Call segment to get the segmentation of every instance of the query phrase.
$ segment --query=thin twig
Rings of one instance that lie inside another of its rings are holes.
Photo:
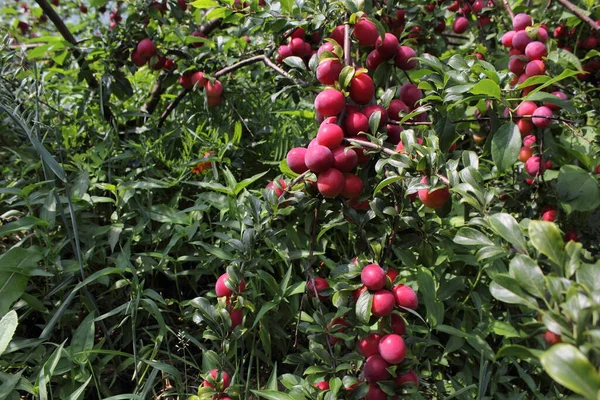
[[[344,51],[344,59],[346,66],[351,65],[352,61],[351,52],[350,28],[350,24],[346,23],[344,26],[344,45],[343,43]]]
[[[74,46],[71,50],[77,61],[82,71],[84,71],[83,75],[89,87],[94,90],[99,88],[100,86],[89,68],[84,56],[77,46],[78,42],[67,27],[64,22],[47,0],[35,0],[36,2],[52,22],[62,37]],[[114,117],[109,107],[105,106],[102,110],[104,119],[107,121],[112,121]]]
[[[503,3],[506,10],[511,18],[512,19],[514,19],[515,14],[511,7],[509,3],[509,0],[503,0]]]
[[[593,32],[598,36],[600,35],[600,25],[597,25],[593,19],[586,15],[583,11],[573,4],[567,0],[557,0],[558,2],[574,14],[580,19],[588,24]]]
[[[303,81],[295,78],[274,63],[265,54],[249,57],[248,59],[242,60],[230,66],[222,68],[212,75],[216,78],[225,75],[243,67],[249,65],[259,62],[263,62],[267,66],[274,70],[279,74],[293,81],[297,84],[303,86],[307,84]],[[168,106],[161,116],[158,124],[159,128],[163,125],[166,119],[177,105],[180,103],[190,90],[191,89],[183,89],[173,101]]]

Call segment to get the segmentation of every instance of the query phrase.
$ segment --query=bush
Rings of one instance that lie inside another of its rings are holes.
[[[0,398],[38,398],[338,399],[439,398],[597,398],[600,394],[600,297],[600,167],[598,71],[599,10],[562,0],[542,6],[495,1],[383,2],[319,2],[211,0],[117,3],[37,0],[3,8],[0,93],[2,181],[0,192]]]

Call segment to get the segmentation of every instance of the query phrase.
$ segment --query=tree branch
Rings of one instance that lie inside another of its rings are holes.
[[[512,19],[514,19],[515,14],[511,7],[509,3],[509,0],[503,0],[503,3],[506,10],[511,18]]]
[[[595,35],[598,36],[600,35],[600,26],[595,23],[595,21],[588,16],[580,9],[576,6],[567,0],[557,0],[558,2],[574,14],[580,19],[588,24]]]
[[[81,68],[85,80],[90,88],[95,90],[100,87],[98,82],[93,75],[88,66],[87,62],[83,56],[83,55],[77,46],[78,42],[69,30],[61,18],[47,0],[35,0],[36,2],[52,22],[64,39],[73,45],[72,52]],[[115,118],[109,107],[105,106],[101,111],[105,120],[110,122]]]
[[[216,78],[225,75],[243,67],[259,62],[263,62],[267,66],[274,70],[279,74],[295,82],[297,84],[303,86],[307,84],[301,80],[295,78],[271,61],[267,55],[263,54],[247,58],[249,59],[242,60],[230,66],[222,68],[212,75]],[[159,128],[163,125],[166,119],[173,110],[181,101],[190,90],[183,89],[162,114],[158,124]]]
[[[351,65],[352,62],[351,53],[350,26],[347,22],[344,27],[345,27],[344,32],[344,42],[343,46],[344,54],[344,61],[347,66]]]
[[[169,75],[169,72],[164,72],[160,74],[160,75],[152,89],[150,93],[151,97],[141,108],[141,112],[149,114],[152,114],[156,108],[160,100],[162,94],[165,92],[166,88],[164,85],[164,81],[166,80]]]

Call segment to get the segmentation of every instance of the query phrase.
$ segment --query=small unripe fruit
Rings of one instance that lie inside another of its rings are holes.
[[[533,150],[529,147],[526,146],[522,147],[519,153],[518,160],[524,163],[529,159],[529,158],[533,156]]]
[[[380,340],[379,345],[379,352],[382,358],[387,362],[391,364],[397,364],[401,363],[404,359],[406,354],[406,347],[404,341],[400,335],[394,334],[390,334],[385,336]]]
[[[366,400],[386,400],[388,399],[388,395],[375,383],[370,383],[369,386],[368,392],[364,398]]]
[[[516,115],[522,117],[527,116],[531,116],[538,107],[537,106],[534,102],[528,101],[526,101],[521,103],[518,107],[516,111]]]
[[[516,32],[514,31],[508,31],[502,36],[501,41],[502,45],[509,48],[512,47],[512,41],[514,36]]]
[[[534,177],[538,175],[539,173],[543,173],[545,169],[545,165],[542,165],[540,156],[531,156],[533,157],[529,158],[525,164],[525,168],[527,173],[531,176]]]
[[[365,266],[361,272],[361,280],[364,285],[370,290],[375,291],[381,289],[385,286],[386,280],[386,272],[379,265],[375,264],[370,264]]]
[[[153,43],[150,39],[142,39],[138,44],[136,48],[137,52],[138,52],[139,56],[145,58],[146,60],[153,56],[156,53],[156,49]]]
[[[392,330],[393,333],[399,335],[405,335],[406,331],[406,325],[402,317],[396,314],[391,314],[390,317],[390,323]]]
[[[547,49],[544,43],[538,41],[534,41],[526,45],[525,54],[528,59],[533,60],[541,60],[542,58],[547,56]]]
[[[321,83],[327,85],[333,85],[339,78],[340,72],[342,71],[343,67],[342,63],[338,60],[333,59],[329,59],[322,62],[318,65],[316,72],[317,80]]]
[[[514,36],[513,35],[512,45],[515,49],[523,53],[524,53],[527,46],[529,44],[534,41],[527,34],[527,32],[523,30],[524,31],[520,31],[516,32]]]
[[[323,172],[329,169],[333,163],[333,156],[331,150],[327,147],[317,144],[308,148],[305,154],[305,164],[311,171],[316,173]]]
[[[233,294],[233,291],[227,287],[225,283],[229,277],[227,273],[223,273],[218,279],[216,283],[215,289],[217,297],[222,297],[224,296],[228,298]],[[244,281],[241,281],[238,287],[238,292],[243,292],[246,286]]]
[[[344,183],[343,188],[341,193],[343,197],[351,199],[360,197],[363,189],[363,183],[361,178],[354,174],[350,173],[344,173]]]
[[[399,94],[400,100],[402,100],[407,106],[411,108],[415,108],[416,103],[422,98],[422,91],[418,87],[418,86],[412,83],[405,83],[400,87]]]
[[[562,342],[561,336],[549,330],[542,334],[542,337],[544,340],[548,345],[548,346],[552,346],[558,343]]]
[[[400,113],[404,113],[405,114],[409,112],[409,109],[407,105],[402,101],[397,99],[392,99],[394,100],[391,100],[390,104],[387,110],[389,119],[397,121],[400,121],[402,117],[401,118]]]
[[[410,60],[417,56],[415,51],[411,47],[405,46],[399,46],[397,52],[395,56],[395,65],[399,68],[403,70],[410,70],[415,68],[418,64],[418,60]]]
[[[541,128],[545,128],[551,125],[552,120],[545,117],[552,117],[553,115],[552,110],[545,106],[541,106],[534,111],[532,115],[532,121],[534,125]]]
[[[453,31],[458,34],[459,34],[465,33],[468,28],[469,24],[468,20],[464,17],[460,16],[455,19],[452,25]]]
[[[318,113],[322,115],[323,117],[334,116],[340,113],[344,108],[345,104],[345,100],[344,96],[340,91],[333,89],[327,89],[317,95],[314,104],[316,109]]]
[[[578,242],[579,242],[579,237],[576,231],[569,231],[565,233],[564,240],[567,242],[571,241]]]
[[[384,317],[392,313],[395,304],[394,295],[390,291],[383,289],[374,292],[372,302],[372,307],[371,311],[373,316],[380,317]]]
[[[305,158],[307,150],[306,148],[298,147],[290,150],[287,155],[286,159],[288,167],[294,172],[298,174],[302,174],[308,170],[308,168],[305,163]]]
[[[358,162],[358,157],[356,152],[354,149],[340,146],[332,151],[334,161],[333,162],[333,167],[344,173],[350,172],[357,166]]]
[[[342,173],[338,170],[334,168],[330,168],[324,172],[320,173],[317,180],[317,187],[320,193],[325,197],[329,198],[333,198],[337,196],[342,193],[344,186],[344,177]]]
[[[322,293],[325,290],[330,287],[328,282],[326,279],[319,277],[314,277],[314,287],[313,284],[313,279],[309,280],[307,284],[307,290],[310,297],[315,297],[315,287],[318,296],[321,300],[327,298],[327,296],[323,296]]]
[[[389,379],[391,374],[387,370],[389,364],[379,355],[373,355],[368,358],[364,365],[363,373],[366,381],[370,383],[373,382],[377,382]]]
[[[361,132],[368,132],[369,130],[368,118],[361,112],[349,112],[345,116],[343,124],[344,131],[346,132],[347,136],[352,137],[357,136]]]
[[[435,209],[444,206],[450,198],[450,193],[448,187],[443,187],[430,192],[429,193],[429,189],[422,189],[418,191],[419,198],[423,204],[427,207]],[[428,183],[427,177],[423,177],[420,183]]]
[[[218,382],[220,379],[222,383],[221,389],[224,390],[228,388],[230,384],[230,377],[228,373],[224,371],[220,371],[220,372],[216,369],[214,369],[210,371],[210,375],[214,380]],[[215,388],[216,387],[207,380],[204,381],[204,386],[207,387]]]
[[[330,389],[330,385],[329,382],[325,381],[321,381],[314,384],[314,387],[320,390],[325,391],[323,390],[328,390]]]
[[[368,46],[373,47],[376,43],[379,36],[377,29],[374,23],[364,18],[358,21],[354,26],[353,35],[358,41],[361,46]]]
[[[206,85],[207,85],[208,81],[204,76],[203,72],[199,71],[197,71],[192,73],[191,79],[192,87],[196,86],[199,90],[203,90]]]
[[[366,65],[369,71],[374,72],[380,64],[381,64],[387,60],[379,51],[375,49],[369,53],[366,59]]]
[[[373,355],[379,355],[379,342],[382,336],[376,333],[372,333],[367,336],[359,340],[357,344],[357,350],[363,357],[368,358]]]
[[[513,29],[516,31],[521,31],[528,27],[532,25],[532,21],[531,17],[527,14],[523,13],[518,13],[513,19]]]
[[[418,306],[418,299],[416,294],[413,289],[405,285],[401,284],[393,287],[393,293],[395,301],[397,307],[406,308],[413,310],[416,310]]]
[[[525,119],[519,119],[516,123],[517,126],[522,136],[528,135],[533,131],[535,127],[529,118]]]
[[[365,73],[356,75],[351,79],[349,91],[350,93],[350,98],[356,103],[362,105],[368,104],[374,96],[375,92],[375,87],[373,81],[369,75]]]
[[[230,312],[231,325],[232,323],[231,329],[233,329],[238,326],[242,324],[244,315],[242,309],[238,309]]]
[[[339,147],[344,137],[344,133],[342,129],[334,123],[323,123],[320,127],[316,137],[318,144],[326,147],[333,150]]]
[[[395,56],[398,50],[399,44],[398,39],[393,34],[389,33],[385,33],[383,40],[378,36],[376,44],[376,49],[385,59],[389,59]]]
[[[403,374],[402,374],[397,377],[396,376],[395,383],[399,386],[401,386],[407,383],[411,383],[417,385],[418,387],[419,383],[419,379],[415,371],[412,370],[407,373]]]
[[[369,119],[374,112],[379,112],[380,116],[379,127],[384,127],[388,120],[387,110],[381,106],[377,104],[373,104],[366,107],[362,110],[362,113]]]
[[[208,82],[207,82],[205,87],[206,89],[206,95],[209,97],[220,97],[223,92],[223,86],[221,82],[217,80],[216,79],[214,83]]]
[[[525,72],[528,77],[536,76],[540,75],[544,75],[545,71],[546,71],[546,67],[544,62],[540,60],[533,60],[526,64]]]

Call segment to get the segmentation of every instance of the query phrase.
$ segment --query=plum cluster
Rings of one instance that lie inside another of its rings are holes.
[[[392,393],[386,393],[378,383],[382,382],[388,392],[397,389],[408,383],[419,385],[419,379],[415,371],[410,369],[406,361],[407,346],[403,338],[406,334],[406,324],[401,314],[409,310],[416,310],[418,306],[418,298],[413,289],[403,284],[397,283],[398,272],[391,268],[386,271],[378,264],[368,264],[361,271],[360,278],[362,286],[353,292],[353,299],[356,304],[362,296],[369,296],[371,305],[370,314],[376,318],[378,330],[369,332],[358,340],[356,344],[356,351],[365,358],[362,370],[362,376],[368,385],[367,400],[387,400]],[[328,298],[323,294],[329,287],[327,279],[316,277],[308,283],[307,288],[312,297],[318,296],[322,300]],[[331,333],[342,332],[351,325],[345,318],[339,317],[332,320],[327,326],[327,331]],[[330,389],[327,381],[316,382],[315,387],[321,390]],[[328,338],[330,344],[333,345],[342,340],[330,334]],[[353,390],[354,385],[346,389]],[[357,263],[356,257],[352,262]]]
[[[179,83],[184,89],[191,89],[195,88],[206,91],[207,101],[209,107],[215,107],[221,104],[223,99],[222,95],[224,90],[223,85],[220,81],[216,79],[211,82],[202,71],[187,71],[180,76]]]
[[[463,1],[455,0],[447,7],[448,11],[455,12],[455,17],[452,24],[452,29],[454,33],[461,34],[465,33],[469,29],[471,14],[476,18],[476,25],[479,30],[491,23],[491,19],[490,16],[495,4],[493,0],[473,0]]]
[[[315,31],[309,36],[307,36],[304,28],[298,27],[293,31],[289,37],[289,43],[280,46],[277,51],[278,55],[276,59],[277,63],[282,63],[284,59],[294,56],[302,58],[308,64],[308,60],[317,52],[313,48],[313,44],[317,44],[320,40],[319,32]]]
[[[558,47],[578,55],[582,59],[587,58],[587,61],[581,66],[584,73],[577,75],[578,79],[598,84],[600,80],[600,57],[586,57],[589,51],[594,50],[598,50],[600,46],[600,39],[587,29],[584,23],[579,27],[568,28],[565,24],[559,24],[553,31],[553,36],[558,42]],[[594,22],[600,26],[600,19]],[[583,31],[578,33],[578,29]]]
[[[513,20],[513,30],[506,32],[502,37],[501,41],[504,46],[510,48],[509,71],[514,74],[513,84],[522,84],[532,77],[546,74],[546,65],[544,60],[547,55],[546,43],[548,39],[548,31],[544,25],[534,26],[531,18],[527,13],[516,14]],[[544,161],[540,155],[536,155],[536,128],[548,128],[553,122],[554,112],[560,110],[560,105],[548,101],[541,105],[531,101],[523,101],[518,106],[515,113],[517,117],[516,124],[523,138],[523,146],[519,155],[519,160],[525,163],[525,171],[533,178],[544,172],[546,168],[551,168],[551,161]],[[522,88],[522,95],[526,96],[538,86],[533,84]],[[566,100],[567,96],[561,90],[550,93],[559,100]],[[528,183],[533,183],[533,179],[528,178]]]

